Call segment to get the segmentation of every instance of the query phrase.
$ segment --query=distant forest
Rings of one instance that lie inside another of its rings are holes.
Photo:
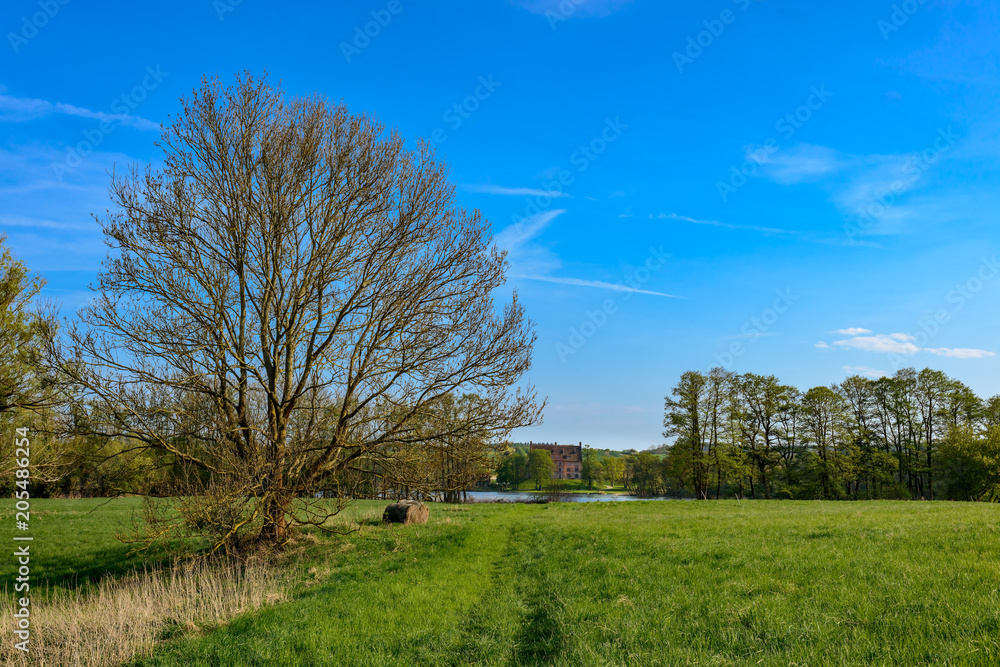
[[[738,374],[717,367],[709,372],[686,371],[665,401],[664,436],[673,439],[661,463],[661,486],[702,498],[903,499],[1000,501],[1000,395],[982,399],[963,383],[938,370],[905,368],[890,376],[873,379],[855,375],[836,385],[814,387],[803,392],[772,375]]]

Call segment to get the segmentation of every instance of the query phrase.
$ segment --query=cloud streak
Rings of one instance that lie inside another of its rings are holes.
[[[563,197],[569,197],[567,193],[556,191],[525,187],[507,187],[489,184],[462,184],[462,189],[469,192],[511,196],[546,196],[554,198]]]
[[[948,126],[924,137],[925,144],[914,151],[895,154],[851,154],[823,146],[799,144],[761,161],[760,175],[780,185],[812,184],[828,193],[831,202],[850,221],[864,221],[853,234],[889,235],[904,233],[912,220],[934,219],[939,216],[933,209],[937,197],[931,197],[931,201],[917,201],[920,189],[927,186],[926,173],[947,158],[961,138]]]
[[[996,356],[996,352],[971,348],[939,348],[921,347],[915,343],[916,339],[913,335],[903,333],[875,334],[867,330],[851,329],[845,329],[840,332],[864,332],[869,335],[855,335],[849,338],[832,342],[832,346],[822,341],[818,342],[815,346],[820,349],[848,349],[887,354],[910,356],[920,353],[925,353],[943,357],[963,359],[976,359]]]
[[[784,185],[793,185],[817,180],[842,170],[849,165],[851,161],[830,148],[806,144],[802,144],[796,147],[768,157],[762,162],[764,171],[773,180]],[[751,147],[746,154],[747,159],[752,159],[764,149]]]
[[[611,290],[621,292],[626,292],[659,296],[669,298],[683,298],[678,296],[660,292],[640,289],[617,283],[611,283],[600,281],[537,275],[521,275],[516,277],[524,279],[577,286],[588,287]]]
[[[160,124],[136,115],[126,114],[112,114],[88,109],[64,103],[53,103],[45,100],[33,98],[23,98],[0,94],[0,122],[24,122],[51,115],[64,115],[117,123],[145,131],[156,131],[160,130]]]
[[[709,226],[732,230],[753,232],[772,237],[781,237],[798,240],[805,242],[823,245],[853,245],[878,246],[869,242],[855,240],[851,241],[838,237],[821,237],[795,230],[791,230],[761,226],[732,224],[715,220],[699,219],[674,213],[661,213],[657,215],[649,215],[650,219],[672,220],[691,224]]]
[[[506,228],[496,235],[495,240],[496,245],[501,248],[513,253],[523,248],[526,244],[539,236],[555,218],[566,212],[564,208],[548,211],[524,218],[519,222]]]
[[[657,216],[650,216],[651,218],[668,219],[693,224],[711,226],[735,230],[745,230],[768,234],[798,236],[800,232],[769,227],[737,225],[713,220],[706,220],[698,219],[673,213],[667,214],[661,213]]]
[[[561,268],[562,264],[558,256],[539,242],[539,238],[556,218],[567,212],[564,208],[539,213],[525,218],[499,232],[493,239],[497,247],[507,251],[511,268],[510,277],[520,279],[591,288],[650,295],[671,298],[683,298],[674,295],[650,290],[646,290],[619,283],[551,275],[553,271]]]
[[[7,227],[11,227],[26,228],[31,230],[44,229],[50,229],[64,231],[79,231],[97,233],[101,233],[102,229],[95,221],[83,222],[64,222],[24,216],[14,216],[6,214],[0,214],[0,226]]]

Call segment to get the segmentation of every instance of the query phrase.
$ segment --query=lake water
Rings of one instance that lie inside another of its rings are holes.
[[[659,497],[641,498],[627,495],[574,493],[559,494],[558,502],[603,502],[649,500],[675,500],[671,498]],[[477,502],[514,501],[519,501],[535,499],[543,499],[548,497],[544,494],[539,494],[519,492],[469,491],[468,495],[469,499]]]

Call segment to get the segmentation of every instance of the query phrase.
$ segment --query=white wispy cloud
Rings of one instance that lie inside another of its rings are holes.
[[[873,334],[868,335],[856,335],[846,339],[835,341],[833,345],[843,349],[851,349],[871,352],[909,356],[919,353],[926,353],[946,357],[965,359],[990,357],[995,356],[996,352],[971,348],[938,348],[922,347],[916,344],[916,337],[907,333]],[[829,345],[822,342],[815,345],[822,349],[829,349]]]
[[[49,229],[65,231],[82,231],[96,233],[101,233],[101,228],[95,221],[86,219],[79,222],[68,222],[24,216],[19,216],[4,214],[0,214],[0,227],[23,228],[27,230],[44,229]]]
[[[793,230],[753,225],[741,225],[706,219],[699,219],[674,213],[661,213],[657,215],[649,215],[651,219],[673,220],[686,223],[710,226],[726,229],[758,233],[767,236],[794,239],[809,243],[824,245],[860,245],[876,247],[878,245],[868,241],[849,239],[843,236],[825,236]]]
[[[863,334],[869,334],[873,333],[871,330],[857,327],[852,327],[854,328],[849,328],[836,330],[830,333],[842,334],[841,335],[855,336]]]
[[[0,145],[0,231],[4,232],[14,253],[34,271],[45,273],[59,271],[92,271],[99,267],[107,251],[100,226],[91,216],[91,212],[104,212],[108,207],[108,174],[115,164],[133,162],[134,158],[124,154],[95,151],[61,182],[54,176],[52,165],[65,159],[66,153],[46,142],[19,142],[13,145]],[[62,295],[56,294],[57,298],[70,305],[80,303]],[[54,288],[47,286],[42,295],[53,296]]]
[[[940,356],[964,359],[980,358],[996,356],[995,352],[978,349],[968,348],[923,348],[923,351]]]
[[[532,280],[577,286],[598,288],[622,292],[627,292],[652,295],[670,298],[683,298],[678,296],[660,292],[640,289],[617,283],[612,283],[601,281],[538,275],[521,275],[516,277]]]
[[[498,247],[514,252],[522,248],[526,243],[535,239],[543,232],[554,219],[565,213],[566,209],[557,209],[546,211],[524,218],[519,222],[511,225],[501,231],[494,239]]]
[[[772,154],[750,151],[748,157],[759,155],[759,175],[781,185],[812,184],[828,193],[831,202],[850,222],[865,221],[852,235],[888,235],[904,233],[921,220],[940,221],[941,208],[953,207],[955,197],[937,192],[925,192],[932,180],[926,175],[954,154],[960,138],[950,127],[943,127],[920,138],[912,151],[893,154],[852,154],[828,147],[805,144],[795,145]]]
[[[24,122],[51,115],[66,115],[102,121],[107,121],[130,126],[139,130],[156,131],[160,130],[160,124],[136,115],[101,112],[59,102],[55,103],[35,98],[16,97],[0,93],[0,122]]]
[[[745,157],[750,160],[762,162],[770,178],[780,183],[788,185],[811,181],[840,170],[845,166],[845,159],[834,150],[826,147],[803,144],[790,149],[776,152],[772,155],[762,148],[753,146],[748,148]]]
[[[855,336],[845,340],[835,341],[834,345],[842,347],[874,352],[913,355],[922,349],[912,342],[916,338],[911,335],[902,333],[894,333],[892,334],[879,334]]]
[[[548,246],[539,241],[539,238],[554,220],[566,212],[563,208],[543,212],[524,218],[520,221],[507,227],[494,236],[494,241],[498,248],[506,250],[512,274],[547,274],[562,267],[560,259]]]
[[[552,190],[548,190],[526,187],[507,187],[489,184],[463,184],[461,189],[472,192],[498,195],[517,196],[546,196],[556,198],[570,196],[566,193]]]
[[[800,235],[797,231],[758,226],[739,225],[712,220],[698,219],[673,213],[660,213],[658,216],[650,215],[650,218],[667,219],[694,224],[712,226],[736,230],[747,230],[766,234],[787,235]]]
[[[885,371],[864,366],[843,366],[843,370],[850,375],[859,375],[876,378],[883,377],[887,375]]]
[[[562,266],[561,260],[551,249],[542,243],[539,238],[556,218],[567,212],[563,208],[535,214],[507,227],[493,237],[497,247],[507,251],[511,277],[521,279],[625,292],[645,294],[673,298],[680,298],[670,294],[649,290],[645,290],[619,283],[551,275]]]

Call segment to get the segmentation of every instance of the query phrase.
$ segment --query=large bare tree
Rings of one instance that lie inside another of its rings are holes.
[[[510,430],[541,419],[533,388],[514,389],[530,366],[534,334],[516,295],[500,309],[493,297],[505,284],[506,263],[480,213],[458,209],[446,168],[424,143],[409,151],[400,136],[373,119],[318,97],[288,100],[279,88],[247,73],[230,88],[208,79],[189,97],[162,136],[163,164],[114,176],[110,187],[114,208],[100,219],[110,248],[96,286],[97,296],[68,329],[60,364],[66,376],[104,416],[103,432],[171,454],[181,478],[226,507],[204,510],[217,522],[216,547],[229,545],[238,535],[282,543],[291,524],[316,519],[296,503],[369,457],[389,458],[425,441],[453,442],[468,437],[505,440]],[[422,417],[445,396],[474,392],[479,398],[458,422]]]

